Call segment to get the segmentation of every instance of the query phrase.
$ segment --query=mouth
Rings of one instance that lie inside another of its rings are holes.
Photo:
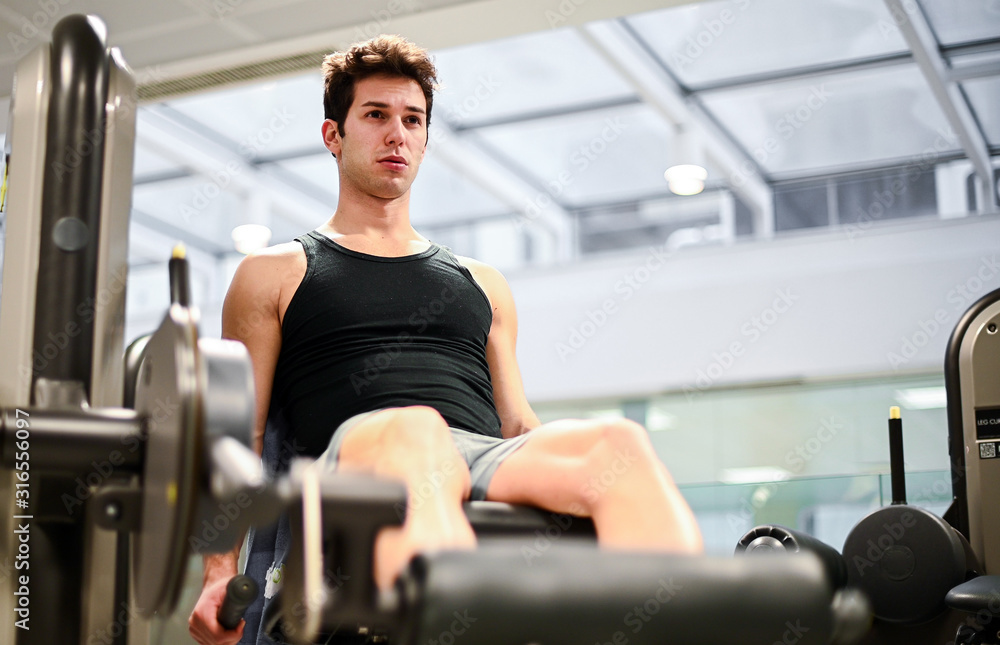
[[[405,170],[408,164],[404,158],[399,156],[391,155],[382,158],[378,160],[379,164],[392,170],[399,170],[397,171]]]

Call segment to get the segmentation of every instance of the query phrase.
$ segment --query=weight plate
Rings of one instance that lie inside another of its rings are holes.
[[[966,569],[965,553],[956,531],[942,519],[922,509],[906,505],[895,505],[876,510],[863,519],[852,529],[845,542],[843,554],[847,564],[850,585],[862,589],[870,599],[875,616],[882,620],[893,623],[916,624],[930,620],[945,610],[944,597],[950,589],[964,580]]]
[[[201,457],[200,408],[196,351],[197,343],[197,328],[190,310],[179,305],[172,305],[160,326],[147,345],[145,357],[139,370],[135,406],[139,415],[146,423],[146,456],[142,482],[142,511],[141,526],[132,555],[133,582],[138,610],[147,618],[157,612],[170,613],[175,605],[187,566],[188,540],[194,513]]]

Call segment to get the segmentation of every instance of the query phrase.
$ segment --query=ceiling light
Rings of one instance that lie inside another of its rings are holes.
[[[667,169],[664,174],[671,192],[678,195],[694,195],[703,191],[708,174],[701,161],[702,151],[692,132],[683,127],[679,127],[674,142],[674,158],[677,162]]]
[[[243,254],[247,254],[265,247],[269,244],[272,234],[271,230],[267,227],[259,224],[246,224],[235,227],[231,233],[236,250]]]
[[[669,188],[674,194],[681,195],[694,195],[703,191],[707,177],[707,173],[706,169],[698,165],[692,164],[683,164],[670,167],[665,171],[664,176],[668,183]]]

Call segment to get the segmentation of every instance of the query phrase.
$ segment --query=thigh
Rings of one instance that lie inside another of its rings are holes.
[[[556,512],[583,515],[586,509],[583,503],[587,489],[589,472],[587,468],[591,452],[602,438],[606,424],[592,420],[562,420],[543,425],[530,431],[524,444],[497,467],[487,492],[487,500],[537,506]]]
[[[376,472],[396,469],[401,462],[411,467],[418,464],[433,463],[441,459],[460,458],[446,423],[437,411],[423,406],[398,408],[389,408],[354,417],[337,430],[341,435],[336,459],[337,467],[342,469],[373,468]],[[338,442],[335,435],[330,447],[335,448]]]

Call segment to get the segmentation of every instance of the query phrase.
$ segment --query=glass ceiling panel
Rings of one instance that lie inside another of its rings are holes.
[[[702,2],[629,17],[627,21],[685,86],[694,87],[747,76],[855,60],[909,51],[883,2],[870,0],[753,0],[735,0],[724,2]]]
[[[282,176],[291,175],[302,184],[304,189],[310,194],[324,202],[329,201],[331,215],[335,210],[339,193],[339,186],[336,162],[330,154],[324,150],[317,154],[290,159],[274,164],[283,171]]]
[[[322,78],[316,73],[171,100],[168,106],[220,135],[247,158],[262,158],[322,146],[320,127],[323,120]]]
[[[525,35],[435,52],[433,56],[439,71],[439,80],[443,87],[435,99],[435,115],[439,114],[451,124],[459,126],[501,118],[569,107],[582,103],[593,103],[633,96],[631,89],[573,30],[561,29]]]
[[[950,45],[967,42],[1000,38],[1000,4],[995,0],[919,0],[937,38],[942,45]]]
[[[961,85],[974,111],[985,136],[991,146],[1000,146],[1000,93],[1000,77],[994,77],[965,81]]]
[[[704,104],[749,153],[754,155],[768,173],[800,173],[822,169],[843,170],[856,166],[919,156],[925,150],[953,151],[961,149],[916,65],[906,64],[872,70],[834,74],[802,80],[706,93],[701,96]]]
[[[134,180],[140,181],[147,177],[153,177],[171,173],[184,171],[184,168],[143,146],[139,135],[137,139],[134,158]],[[141,133],[142,122],[140,118],[137,123],[137,131]]]
[[[206,242],[205,248],[227,247],[231,245],[229,239],[233,214],[246,212],[245,202],[233,193],[224,191],[214,192],[205,189],[211,183],[198,176],[138,185],[133,188],[132,201],[133,209],[162,221],[164,232],[177,234],[179,240],[201,239]]]
[[[596,202],[626,200],[669,193],[662,173],[673,160],[672,147],[673,129],[648,106],[634,105],[483,129],[476,132],[484,141],[533,175],[541,196],[543,187],[559,202],[572,206],[581,206]]]
[[[512,212],[512,208],[459,172],[435,158],[433,148],[430,148],[419,170],[419,174],[411,188],[411,216],[415,226],[445,222],[455,220],[464,220]]]

